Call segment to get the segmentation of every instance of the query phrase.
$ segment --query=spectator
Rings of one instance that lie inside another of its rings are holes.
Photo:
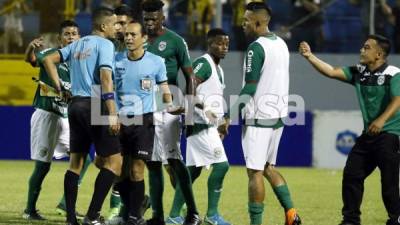
[[[391,21],[394,26],[393,40],[394,42],[394,49],[395,53],[400,53],[400,0],[396,0],[396,3],[394,7],[392,12],[393,16],[392,15]]]
[[[374,31],[376,32],[371,32],[370,29],[370,5],[371,7],[370,1],[360,0],[349,0],[350,3],[354,5],[358,5],[360,7],[361,11],[360,13],[361,17],[362,29],[362,39],[366,39],[369,34],[378,34],[382,35],[387,36],[385,28],[389,21],[392,15],[392,10],[390,6],[388,5],[386,0],[375,0],[375,24]]]
[[[102,1],[99,7],[101,8],[105,8],[111,10],[113,10],[118,6],[122,4],[122,1],[120,0],[102,0]]]
[[[187,21],[189,27],[187,37],[189,48],[193,49],[199,46],[203,49],[206,47],[205,42],[205,36],[209,29],[213,18],[215,14],[214,5],[214,0],[188,0],[188,6]]]
[[[302,19],[312,14],[314,15],[310,17],[302,23],[292,29],[291,32],[292,33],[290,42],[289,47],[291,51],[296,51],[298,44],[302,41],[308,42],[312,49],[315,49],[315,51],[321,51],[323,44],[323,31],[322,27],[323,23],[323,17],[320,11],[320,0],[292,0],[293,7],[291,25]]]
[[[16,53],[23,45],[23,40],[22,35],[23,29],[22,18],[22,14],[29,10],[28,6],[24,2],[13,0],[8,0],[4,2],[0,15],[4,13],[4,27],[3,46],[3,53],[7,54],[10,53]]]

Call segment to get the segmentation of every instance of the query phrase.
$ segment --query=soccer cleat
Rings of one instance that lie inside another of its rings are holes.
[[[143,201],[139,210],[141,214],[139,214],[143,216],[147,210],[148,209],[151,207],[150,197],[147,195],[145,195]]]
[[[146,221],[147,223],[147,225],[165,225],[165,223],[163,219],[161,218],[151,218],[151,219]]]
[[[165,222],[168,225],[182,225],[184,222],[184,218],[181,216],[177,216],[179,217],[168,217]]]
[[[112,207],[114,208],[110,208],[108,212],[107,220],[111,220],[113,218],[118,216],[120,211],[120,207]]]
[[[26,210],[24,210],[22,217],[23,219],[30,220],[46,220],[46,218],[45,218],[41,215],[40,215],[38,210],[32,211],[34,212],[29,212]]]
[[[65,206],[61,204],[58,204],[56,207],[56,211],[58,215],[65,217],[66,217],[67,214]],[[76,217],[81,220],[84,218],[84,215],[79,213],[80,212],[75,212]]]
[[[90,220],[86,215],[83,220],[82,225],[106,225],[104,221],[104,218],[100,216],[97,218],[93,220]]]
[[[197,214],[190,214],[192,215],[187,215],[183,224],[184,225],[201,225],[202,223],[202,221],[199,215]]]
[[[302,225],[301,220],[298,214],[297,215],[297,211],[293,208],[291,209],[289,209],[286,213],[286,218],[285,225]]]
[[[129,216],[129,218],[125,224],[126,225],[147,225],[146,221],[142,218],[132,217],[134,216]]]
[[[108,225],[124,225],[125,223],[125,221],[123,217],[119,216],[117,216],[113,217],[113,218],[106,221],[105,224]]]
[[[223,219],[223,217],[218,214],[215,215],[210,217],[205,216],[207,217],[204,218],[204,223],[207,225],[230,225],[232,224],[228,222]]]

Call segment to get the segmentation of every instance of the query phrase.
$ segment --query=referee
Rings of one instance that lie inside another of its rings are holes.
[[[77,196],[79,175],[85,158],[92,143],[95,147],[97,156],[101,157],[104,163],[96,179],[92,200],[82,225],[103,225],[100,216],[101,207],[107,194],[111,187],[116,176],[119,176],[122,162],[118,136],[119,127],[117,121],[117,115],[113,89],[112,73],[114,65],[114,44],[106,38],[115,38],[116,29],[118,25],[115,14],[111,10],[101,9],[93,13],[93,33],[61,49],[45,58],[44,64],[58,91],[62,93],[55,63],[66,62],[70,65],[71,75],[71,84],[72,100],[68,108],[68,117],[70,125],[70,143],[71,149],[70,166],[65,175],[64,184],[64,189],[66,197],[67,219],[67,225],[78,225],[75,213],[75,208]],[[107,115],[109,125],[92,124],[96,119],[92,113],[91,105],[93,100],[100,98],[100,94],[96,93],[94,85],[101,85],[101,110],[103,115]]]
[[[354,86],[356,90],[363,118],[364,128],[362,135],[358,138],[347,159],[343,174],[342,189],[343,206],[342,210],[343,220],[340,225],[360,225],[360,209],[364,188],[364,180],[378,167],[381,173],[382,196],[389,218],[385,225],[400,225],[399,169],[400,161],[399,143],[400,127],[400,69],[387,63],[387,57],[390,51],[390,43],[388,39],[379,35],[369,35],[360,52],[360,61],[358,65],[350,67],[333,67],[313,55],[308,44],[304,42],[300,43],[299,51],[310,63],[315,69],[325,76],[346,82]]]

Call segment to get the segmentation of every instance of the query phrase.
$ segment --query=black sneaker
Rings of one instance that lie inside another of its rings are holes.
[[[187,215],[186,217],[183,225],[201,225],[202,223],[202,221],[199,215],[197,214],[190,214],[192,215]]]
[[[147,225],[165,225],[165,221],[161,218],[151,218],[151,219],[146,221],[147,223]]]
[[[36,210],[32,212],[28,212],[27,210],[24,210],[22,217],[23,219],[30,220],[45,220],[47,219],[43,217],[43,216],[39,214],[39,210]]]
[[[142,218],[132,217],[134,216],[129,216],[129,217],[126,223],[124,224],[127,225],[147,225],[146,221]]]
[[[99,216],[99,217],[93,220],[90,220],[86,215],[83,220],[82,225],[106,225],[105,220],[104,222],[104,218]]]
[[[142,203],[140,209],[139,209],[141,214],[139,215],[143,216],[147,210],[148,209],[151,207],[150,197],[147,195],[145,195]]]

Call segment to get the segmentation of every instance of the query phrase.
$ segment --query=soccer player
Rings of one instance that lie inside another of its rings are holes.
[[[283,129],[283,120],[288,114],[288,105],[285,99],[288,95],[289,83],[289,53],[286,43],[267,28],[271,17],[271,10],[266,4],[259,2],[252,2],[247,4],[244,16],[243,28],[247,37],[256,39],[248,47],[245,59],[244,77],[245,84],[241,91],[239,100],[232,106],[230,113],[231,119],[236,119],[237,108],[241,113],[244,101],[246,103],[243,112],[244,122],[242,133],[242,143],[249,181],[248,186],[249,196],[248,209],[250,216],[250,225],[256,225],[262,224],[265,194],[264,177],[269,181],[273,190],[285,212],[285,225],[299,225],[301,221],[294,208],[287,184],[283,177],[275,167],[278,148]],[[271,105],[274,101],[276,104]]]
[[[302,42],[299,47],[300,52],[314,68],[324,76],[345,82],[355,86],[363,118],[364,126],[363,131],[350,152],[344,169],[342,183],[342,192],[343,206],[342,210],[343,220],[339,225],[360,225],[360,209],[364,188],[364,181],[378,166],[381,174],[382,196],[389,218],[385,225],[400,225],[399,168],[400,161],[399,146],[400,124],[400,68],[387,64],[387,58],[391,47],[388,39],[379,35],[369,35],[360,52],[360,61],[356,66],[344,67],[334,67],[316,57],[306,42]]]
[[[50,169],[52,157],[59,159],[68,156],[69,148],[69,125],[67,117],[67,103],[49,91],[45,91],[54,88],[48,75],[43,66],[42,61],[45,56],[56,51],[56,48],[43,49],[43,40],[40,38],[33,40],[27,47],[25,60],[33,66],[40,66],[39,77],[39,84],[35,96],[33,104],[35,111],[32,116],[31,123],[31,157],[35,162],[35,168],[29,180],[28,199],[26,208],[24,211],[23,218],[31,220],[40,220],[44,219],[36,209],[36,205],[40,192],[42,182]],[[79,38],[79,27],[74,21],[65,21],[60,24],[59,39],[60,47],[66,46]],[[64,63],[56,65],[61,79],[67,89],[70,85],[69,67]],[[56,208],[59,213],[65,215],[65,200],[63,196]],[[84,166],[78,183],[80,183],[83,176],[91,162],[90,155],[85,160]]]
[[[118,136],[119,128],[117,121],[117,113],[114,98],[112,74],[114,66],[114,44],[105,38],[115,38],[117,24],[115,12],[104,9],[100,9],[94,13],[92,17],[93,29],[92,35],[86,36],[50,55],[45,57],[44,64],[58,92],[63,93],[59,80],[59,76],[55,68],[55,63],[66,62],[71,66],[71,85],[72,99],[68,109],[68,116],[71,132],[70,141],[71,145],[70,166],[65,175],[64,182],[64,189],[66,197],[67,215],[67,224],[78,224],[75,213],[75,208],[77,196],[77,184],[83,161],[88,153],[89,147],[93,141],[98,156],[104,163],[96,179],[93,196],[87,213],[83,221],[83,225],[103,225],[99,214],[105,198],[113,183],[115,177],[120,175],[122,160],[120,152],[120,145]],[[96,108],[91,107],[92,103],[104,116],[94,114]],[[102,121],[105,116],[107,121]]]
[[[187,144],[186,161],[193,183],[200,175],[203,167],[207,168],[212,166],[212,171],[208,179],[208,204],[207,213],[204,219],[205,223],[213,225],[229,225],[218,212],[218,205],[221,194],[222,186],[224,178],[229,168],[229,166],[222,141],[216,125],[205,116],[205,114],[213,114],[218,118],[222,118],[224,114],[224,101],[223,97],[224,81],[223,70],[219,64],[220,60],[224,58],[228,51],[229,41],[228,35],[221,29],[211,29],[207,34],[207,53],[194,61],[193,66],[198,85],[196,91],[196,95],[203,106],[203,110],[196,107],[194,116],[195,122],[194,126],[187,133]],[[176,189],[173,205],[169,216],[166,221],[167,224],[183,224],[183,219],[180,214],[184,201],[179,185]]]
[[[166,73],[166,68],[162,58],[144,50],[143,46],[147,39],[141,24],[137,22],[131,22],[127,27],[125,34],[125,44],[128,51],[117,54],[116,59],[116,72],[115,76],[116,82],[116,88],[119,110],[119,115],[122,121],[120,139],[124,158],[130,158],[123,163],[128,162],[129,166],[123,165],[123,168],[127,170],[122,172],[127,177],[121,177],[122,181],[118,184],[124,204],[130,213],[125,225],[145,225],[146,223],[142,216],[141,207],[145,195],[144,178],[144,172],[145,162],[151,159],[154,141],[154,136],[153,113],[155,109],[154,104],[154,97],[156,84],[158,84],[162,90],[164,103],[169,104],[167,109],[169,113],[181,113],[183,110],[172,105],[172,96],[169,90]]]
[[[188,210],[188,214],[185,220],[185,225],[196,225],[201,223],[193,195],[191,178],[182,158],[180,150],[180,117],[160,111],[154,113],[155,120],[162,121],[162,125],[156,125],[155,130],[155,140],[152,161],[148,162],[151,205],[153,210],[153,216],[148,222],[149,225],[154,225],[165,224],[162,199],[164,184],[163,180],[162,165],[163,160],[167,159],[169,165],[182,191]],[[164,4],[161,0],[147,0],[142,4],[144,25],[149,39],[146,47],[148,51],[164,58],[167,71],[168,85],[177,85],[178,71],[180,67],[185,76],[187,85],[187,93],[194,96],[195,92],[195,79],[192,68],[187,46],[183,38],[163,26],[164,18],[162,8]]]

